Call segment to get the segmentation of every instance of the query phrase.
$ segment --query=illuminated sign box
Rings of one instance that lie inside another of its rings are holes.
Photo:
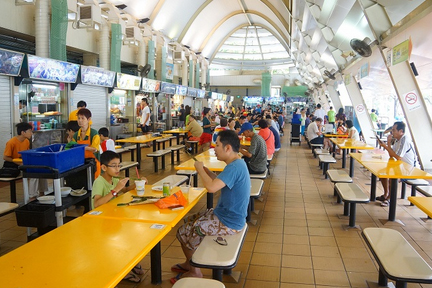
[[[108,87],[113,87],[116,73],[112,71],[106,70],[102,68],[95,67],[89,66],[81,66],[81,82],[82,84],[99,86]]]
[[[14,76],[18,76],[24,59],[24,53],[21,53],[3,49],[0,49],[0,74],[2,74]]]
[[[76,82],[80,66],[77,64],[70,63],[51,59],[38,57],[33,55],[28,55],[28,67],[29,77],[33,79],[51,80],[52,81],[68,83],[74,83]]]
[[[143,78],[131,75],[119,73],[117,73],[117,88],[127,90],[136,90],[134,91],[140,90],[141,79]]]
[[[160,81],[144,78],[142,80],[142,91],[152,93],[159,92],[161,87],[161,83]]]

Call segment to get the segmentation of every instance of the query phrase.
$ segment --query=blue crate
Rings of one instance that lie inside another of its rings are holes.
[[[48,166],[59,170],[59,174],[83,165],[85,160],[84,155],[85,148],[87,145],[78,144],[68,150],[64,150],[66,145],[67,144],[54,144],[34,149],[18,152],[22,155],[23,165],[39,165]],[[42,169],[27,169],[27,173],[48,173],[50,170]],[[61,152],[60,149],[61,147],[63,147]]]

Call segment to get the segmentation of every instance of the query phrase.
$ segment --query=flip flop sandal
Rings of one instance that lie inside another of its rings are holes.
[[[133,272],[138,275],[143,275],[145,272],[142,267],[141,264],[137,264],[132,270],[132,272]]]
[[[389,202],[389,200],[385,200],[381,203],[381,207],[388,207],[389,205],[390,200]]]
[[[134,283],[139,283],[141,282],[141,278],[134,274],[135,273],[130,272],[130,273],[126,275],[123,279],[124,280]]]
[[[180,279],[183,274],[184,273],[181,273],[177,274],[177,276],[171,278],[170,281],[173,285],[174,284]]]
[[[383,195],[376,197],[376,200],[381,201],[385,201],[386,199],[385,200],[384,195]]]
[[[189,270],[184,269],[180,264],[177,264],[173,266],[172,265],[171,270],[172,272],[183,273],[185,273],[189,271]]]

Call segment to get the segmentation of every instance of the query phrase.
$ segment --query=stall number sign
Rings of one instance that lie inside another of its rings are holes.
[[[417,95],[416,91],[411,91],[404,95],[404,100],[406,105],[408,109],[408,111],[410,111],[418,109],[421,107],[421,104],[419,100],[419,96]]]
[[[356,110],[358,114],[363,114],[365,112],[365,108],[363,104],[359,104],[356,106]]]

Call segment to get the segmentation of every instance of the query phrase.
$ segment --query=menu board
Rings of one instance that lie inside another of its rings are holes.
[[[195,88],[188,87],[187,92],[187,94],[186,95],[190,97],[196,97],[197,93],[197,89]]]
[[[176,86],[176,90],[175,94],[183,96],[187,95],[187,93],[188,87],[186,86],[178,85]]]
[[[144,78],[142,80],[142,91],[151,93],[154,92],[159,92],[160,90],[161,83],[160,81]]]
[[[3,49],[0,49],[0,74],[4,74],[14,76],[18,76],[23,62],[24,57],[24,53],[21,53]]]
[[[211,98],[215,100],[220,99],[222,98],[222,94],[214,92],[211,92]]]
[[[112,71],[106,70],[102,68],[95,67],[89,66],[81,66],[81,83],[84,84],[89,85],[93,85],[107,87],[113,87],[116,73]]]
[[[29,77],[35,79],[51,80],[52,81],[68,83],[75,83],[77,78],[80,65],[61,61],[45,58],[43,58],[28,54],[28,67]]]
[[[131,75],[119,73],[117,73],[117,88],[127,90],[140,90],[141,79],[143,78]]]
[[[222,100],[225,101],[227,100],[227,95],[226,94],[222,94]]]
[[[174,84],[165,82],[162,82],[161,85],[161,92],[163,92],[167,94],[172,94],[172,95],[176,94],[176,86],[178,85]]]
[[[256,103],[262,103],[263,101],[263,97],[247,97],[247,96],[243,98],[245,102]]]
[[[204,98],[205,96],[205,90],[199,90],[199,89],[195,92],[197,92],[197,98]]]

